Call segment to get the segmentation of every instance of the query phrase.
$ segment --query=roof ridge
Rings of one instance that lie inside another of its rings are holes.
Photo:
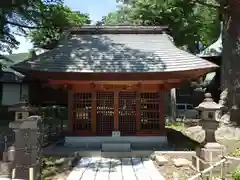
[[[168,27],[166,26],[127,26],[123,25],[111,26],[103,26],[89,25],[86,25],[82,26],[78,26],[74,27],[66,28],[66,31],[71,33],[72,34],[160,34],[168,30]]]

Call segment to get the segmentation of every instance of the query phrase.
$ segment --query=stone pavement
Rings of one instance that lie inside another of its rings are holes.
[[[166,180],[159,172],[156,168],[152,161],[148,158],[113,158],[93,157],[84,157],[79,160],[77,165],[69,175],[67,180]]]

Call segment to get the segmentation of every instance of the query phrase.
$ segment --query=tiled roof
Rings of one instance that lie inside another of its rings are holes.
[[[0,62],[3,66],[3,70],[2,68],[3,73],[1,77],[0,78],[0,82],[14,82],[18,83],[21,82],[24,76],[24,75],[16,71],[9,67],[12,65],[18,63],[27,59],[31,55],[28,53],[16,53],[18,54],[2,55],[0,57]]]
[[[219,39],[204,50],[198,54],[197,55],[197,56],[205,58],[203,57],[218,57],[222,55],[222,40],[220,37]]]
[[[221,22],[221,27],[220,34],[216,42],[215,42],[208,47],[198,54],[196,55],[199,57],[218,57],[222,55],[222,47],[223,49],[222,42],[222,34],[223,26],[223,22]]]
[[[217,67],[217,65],[188,53],[177,48],[167,34],[161,33],[157,34],[151,33],[122,33],[119,29],[117,33],[103,33],[75,34],[61,43],[57,48],[39,55],[34,59],[30,59],[13,66],[14,69],[28,69],[41,71],[62,72],[161,72],[180,71],[207,68]]]

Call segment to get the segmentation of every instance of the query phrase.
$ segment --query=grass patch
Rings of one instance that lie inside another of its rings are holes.
[[[173,129],[177,131],[182,131],[186,129],[186,127],[184,123],[180,122],[170,123],[171,122],[167,123],[165,127]]]

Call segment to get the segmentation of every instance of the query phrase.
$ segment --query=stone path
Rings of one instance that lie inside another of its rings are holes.
[[[148,158],[114,158],[88,157],[84,157],[80,159],[77,165],[69,175],[67,180],[166,180],[159,172],[156,168],[152,161]]]

